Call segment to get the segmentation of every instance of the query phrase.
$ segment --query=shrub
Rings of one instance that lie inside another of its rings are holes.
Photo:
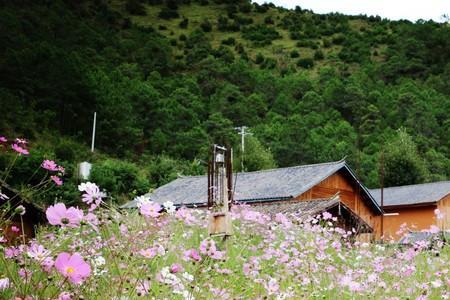
[[[309,69],[313,67],[314,65],[314,60],[311,58],[302,58],[297,61],[297,66],[307,69]]]
[[[178,6],[177,1],[173,0],[167,0],[166,3],[168,9],[173,10],[177,10],[178,8]]]
[[[178,12],[176,10],[172,10],[166,7],[162,8],[158,15],[159,18],[164,19],[169,19],[178,18],[179,16]]]
[[[250,26],[244,29],[242,35],[245,39],[253,41],[257,45],[261,46],[270,44],[273,40],[280,38],[280,34],[274,28],[266,26],[267,25],[253,25],[255,26]]]
[[[316,50],[314,54],[314,59],[316,60],[320,60],[324,59],[324,53],[319,49],[320,50]]]
[[[292,50],[290,53],[290,57],[293,58],[298,58],[300,55],[298,51],[296,50]]]
[[[261,68],[268,69],[274,69],[277,65],[277,61],[273,58],[266,58],[262,64],[261,63]]]
[[[235,38],[231,37],[228,38],[224,40],[223,39],[221,43],[225,45],[235,45]]]
[[[333,44],[337,45],[341,45],[345,40],[345,36],[341,34],[338,35],[334,37],[333,38],[332,40]]]
[[[188,27],[189,19],[187,18],[183,18],[183,20],[179,23],[179,27],[183,29],[186,29]]]
[[[252,6],[249,2],[245,2],[247,3],[242,3],[239,7],[239,11],[245,14],[249,13],[251,12],[253,7]]]
[[[209,1],[207,0],[200,0],[200,4],[201,6],[205,6],[209,4]]]
[[[150,187],[149,182],[143,179],[146,175],[134,164],[129,162],[111,159],[108,159],[103,161],[94,163],[89,180],[95,182],[103,188],[104,188],[113,196],[117,196],[129,193],[135,191],[140,194],[146,193]]]
[[[322,42],[322,44],[324,48],[328,48],[331,47],[331,41],[328,39],[323,39]]]
[[[186,41],[187,39],[186,35],[185,34],[181,34],[179,37],[179,40],[182,41]]]
[[[202,23],[200,25],[201,29],[205,32],[210,32],[212,29],[212,24],[206,19],[204,19]]]
[[[264,57],[261,53],[259,53],[256,55],[255,62],[256,64],[260,64],[264,62],[265,58]]]
[[[167,30],[167,27],[163,25],[159,25],[158,28],[158,29],[162,31]]]
[[[144,5],[138,0],[127,0],[126,5],[125,3],[125,8],[127,11],[128,12],[133,15],[146,15],[146,11]]]
[[[274,22],[271,16],[266,16],[264,19],[264,23],[268,25],[270,24],[271,25],[275,24],[274,23]]]
[[[259,13],[265,13],[269,10],[269,6],[266,4],[260,5],[256,3],[254,3],[255,11]]]

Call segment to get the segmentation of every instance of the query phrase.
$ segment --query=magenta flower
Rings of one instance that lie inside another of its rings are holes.
[[[46,213],[47,218],[50,224],[55,225],[59,225],[63,227],[67,226],[68,227],[77,227],[80,223],[83,218],[83,211],[79,209],[72,207],[67,209],[64,203],[58,203],[54,205],[47,208]]]
[[[61,186],[63,183],[62,179],[60,177],[52,175],[51,177],[50,175],[51,180],[58,186]]]
[[[202,259],[197,251],[198,250],[193,249],[189,249],[184,252],[183,260],[187,261],[191,260],[195,261],[199,261]]]
[[[6,143],[7,141],[7,140],[4,136],[0,136],[0,143]]]
[[[170,272],[174,274],[175,273],[177,273],[183,270],[183,268],[180,264],[174,263],[176,264],[172,264],[170,268]]]
[[[58,171],[58,165],[52,160],[44,160],[41,165],[41,167],[49,171]]]
[[[28,155],[29,153],[29,151],[27,149],[23,148],[17,144],[14,144],[10,147],[12,147],[12,149],[18,153],[20,154],[18,155]]]
[[[161,206],[157,203],[153,202],[149,202],[141,205],[140,209],[140,213],[145,216],[147,217],[151,217],[155,218],[159,217],[161,209]]]
[[[70,255],[69,253],[63,252],[58,255],[55,262],[55,266],[59,273],[66,277],[71,282],[75,284],[80,284],[90,275],[91,271],[90,265],[84,261],[80,254],[76,253]]]

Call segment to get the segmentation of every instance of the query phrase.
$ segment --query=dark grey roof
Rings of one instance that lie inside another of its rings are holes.
[[[354,174],[343,159],[340,161],[291,167],[266,170],[251,172],[237,173],[236,180],[235,192],[234,197],[235,201],[249,201],[257,199],[284,199],[299,196],[331,175],[344,168],[361,184],[356,178]],[[203,204],[207,202],[207,176],[192,176],[190,177],[181,177],[165,185],[158,188],[152,193],[148,195],[153,201],[160,203],[167,201],[171,201],[176,205],[182,205]],[[380,211],[380,209],[365,187],[361,185],[367,196],[377,210]],[[124,208],[131,208],[136,207],[136,203],[132,201],[121,207]]]
[[[271,215],[275,215],[281,213],[288,215],[294,214],[298,217],[302,218],[316,215],[329,209],[340,204],[340,200],[339,196],[323,199],[318,199],[303,201],[283,201],[264,203],[257,205],[252,206],[252,210],[258,211],[265,214]]]
[[[342,202],[338,194],[330,198],[296,201],[286,201],[264,202],[260,204],[252,206],[252,210],[258,211],[265,214],[274,216],[279,213],[282,213],[286,215],[294,215],[301,219],[305,219],[309,217],[314,216],[326,211],[333,213],[333,216],[339,217],[336,210],[341,214],[345,210],[349,219],[351,219],[361,227],[361,233],[366,232],[373,232],[373,229],[360,217],[356,214]]]
[[[437,202],[450,193],[450,181],[440,181],[442,182],[427,183],[423,184],[409,185],[394,187],[384,188],[383,195],[384,206],[411,205],[424,203]],[[381,204],[381,189],[371,189],[370,192],[380,206]]]

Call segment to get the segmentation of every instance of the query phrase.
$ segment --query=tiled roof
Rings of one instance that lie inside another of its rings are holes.
[[[450,193],[450,181],[442,181],[440,182],[428,183],[384,188],[383,195],[383,200],[384,206],[410,205],[434,202],[437,202]],[[371,189],[370,192],[379,205],[381,205],[381,189]]]
[[[302,194],[328,177],[345,167],[352,176],[355,176],[344,160],[340,161],[291,167],[249,172],[237,173],[233,178],[235,181],[235,186],[234,201],[246,201],[271,198],[274,199],[284,199],[295,197]],[[207,203],[207,176],[191,176],[189,177],[181,177],[165,185],[158,188],[152,193],[148,195],[152,200],[161,204],[167,201],[172,201],[176,206],[187,205],[201,205]],[[368,192],[366,188],[361,185],[368,198],[372,203],[376,210],[381,211],[379,207]],[[132,201],[122,206],[122,208],[131,208],[136,207],[136,203]]]
[[[273,202],[257,205],[252,206],[252,210],[258,211],[265,214],[272,215],[276,214],[281,213],[288,215],[294,214],[298,217],[302,218],[316,215],[338,205],[341,202],[338,196],[330,198],[326,199],[317,199],[305,201],[285,201]]]

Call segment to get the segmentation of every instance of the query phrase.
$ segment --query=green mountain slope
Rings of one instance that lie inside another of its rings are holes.
[[[179,174],[202,173],[210,143],[230,143],[236,150],[236,165],[240,166],[239,137],[234,127],[245,125],[250,127],[253,135],[247,137],[246,169],[250,170],[342,159],[344,155],[369,187],[378,186],[379,155],[384,148],[386,163],[386,185],[402,184],[450,178],[450,87],[450,25],[431,22],[388,21],[378,17],[348,16],[337,14],[320,15],[300,8],[290,10],[240,1],[187,1],[163,0],[65,1],[3,2],[0,6],[0,51],[0,99],[2,107],[1,132],[10,135],[26,135],[48,149],[66,147],[68,138],[72,144],[89,143],[92,113],[98,111],[97,148],[108,156],[136,162],[140,169],[152,170],[143,175],[150,185],[159,185]],[[76,155],[69,156],[69,161],[83,159],[90,154]]]

